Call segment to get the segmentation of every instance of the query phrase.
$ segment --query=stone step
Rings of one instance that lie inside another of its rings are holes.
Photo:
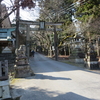
[[[9,86],[9,80],[4,80],[6,81],[0,81],[0,98],[1,100],[7,98],[11,98]]]

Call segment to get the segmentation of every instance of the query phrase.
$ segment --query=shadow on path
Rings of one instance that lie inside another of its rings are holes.
[[[41,74],[35,74],[35,76],[33,77],[28,77],[25,79],[33,79],[33,78],[37,79],[41,79],[44,80],[42,79],[55,80],[72,80],[69,78],[57,77],[50,76]]]
[[[80,95],[72,92],[70,92],[63,94],[65,93],[60,93],[57,91],[50,91],[42,89],[40,89],[36,87],[32,87],[25,89],[20,89],[19,87],[15,87],[17,88],[16,92],[21,95],[22,95],[22,96],[20,100],[97,100],[92,98],[91,99]]]

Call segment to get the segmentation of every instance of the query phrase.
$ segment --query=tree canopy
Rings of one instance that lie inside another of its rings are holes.
[[[88,0],[87,2],[86,0],[84,4],[81,4],[81,2],[78,8],[77,6],[77,13],[76,14],[78,19],[82,21],[83,22],[88,22],[92,21],[92,20],[97,18],[100,17],[100,12],[99,14],[100,10],[100,0]]]

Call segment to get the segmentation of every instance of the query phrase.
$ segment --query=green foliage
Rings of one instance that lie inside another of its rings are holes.
[[[77,18],[83,22],[88,22],[90,18],[91,20],[99,17],[100,15],[99,11],[100,13],[100,1],[98,0],[90,0],[88,1],[84,4],[80,5],[77,9],[76,16],[77,14]]]
[[[60,42],[64,42],[61,40],[67,36],[69,36],[73,33],[73,29],[75,29],[73,25],[72,27],[72,16],[74,12],[73,13],[71,9],[69,10],[67,10],[73,6],[72,4],[74,0],[46,0],[39,3],[41,5],[40,18],[41,19],[45,21],[56,22],[64,22],[62,26],[59,26],[59,28],[61,28],[65,31],[57,32],[57,33],[59,37],[58,41],[58,45]],[[54,40],[53,42],[54,38],[53,39],[54,35],[50,33],[46,33],[45,36],[45,38],[47,38],[47,36],[49,41],[49,38],[50,38],[51,41],[50,41],[49,45],[51,43],[52,44],[53,44]],[[47,34],[48,34],[52,35],[49,37],[48,36]],[[48,26],[51,28],[52,28],[52,26]],[[45,42],[47,43],[47,40]],[[65,40],[67,40],[66,38]],[[57,27],[58,29],[58,26]]]

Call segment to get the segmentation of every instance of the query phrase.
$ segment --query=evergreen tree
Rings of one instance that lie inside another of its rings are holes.
[[[100,24],[99,25],[100,21],[99,18],[100,20],[100,12],[99,14],[100,10],[100,0],[90,0],[86,1],[86,0],[81,0],[80,4],[77,6],[77,10],[76,15],[77,19],[81,21],[81,26],[82,24],[81,31],[84,32],[85,39],[88,40],[85,42],[89,42],[90,45],[92,40],[96,40],[97,36],[95,36],[100,34],[100,28],[98,27]],[[85,2],[83,3],[82,4],[83,1]],[[98,50],[98,47],[97,48]]]
[[[81,3],[82,1],[80,3],[79,7],[77,7],[77,13],[76,14],[78,19],[82,21],[83,22],[88,22],[92,21],[92,20],[97,18],[100,17],[100,12],[99,14],[100,10],[100,0],[88,0],[87,2],[86,0],[84,4]]]

